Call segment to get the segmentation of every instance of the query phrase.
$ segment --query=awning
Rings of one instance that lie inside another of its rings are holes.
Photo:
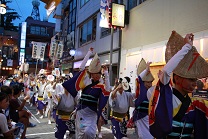
[[[55,11],[54,10],[58,5],[61,1],[62,0],[39,0],[45,3],[46,5],[45,4],[45,9],[47,10],[47,14],[48,16],[53,12],[51,11]]]

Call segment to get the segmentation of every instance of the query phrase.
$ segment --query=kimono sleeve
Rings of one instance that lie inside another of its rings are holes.
[[[105,89],[104,85],[101,85],[100,88],[102,92],[100,93],[99,100],[98,112],[97,113],[99,118],[101,114],[103,109],[106,105],[107,104],[110,92],[106,90]]]
[[[87,85],[91,84],[89,82],[90,80],[87,74],[87,72],[88,71],[84,70],[80,72],[70,79],[62,84],[62,85],[75,99],[76,95],[77,97],[78,91],[84,89]]]
[[[197,139],[207,139],[208,137],[208,131],[207,133],[208,129],[208,100],[206,99],[199,98],[195,98],[192,103],[194,106],[195,107],[194,112],[195,116],[194,121],[194,138]]]
[[[172,89],[170,84],[163,85],[160,81],[159,81],[156,86],[152,96],[151,97],[149,103],[149,122],[150,132],[153,136],[157,138],[161,138],[167,136],[170,132],[171,134],[172,128],[173,108],[172,99]]]
[[[144,87],[144,82],[142,80],[140,76],[138,76],[140,86],[139,89],[139,96],[136,98],[135,103],[135,107],[137,107],[145,100],[147,100],[147,90],[145,86]]]

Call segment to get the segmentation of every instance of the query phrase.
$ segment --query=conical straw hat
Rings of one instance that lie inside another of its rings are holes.
[[[100,58],[98,57],[97,52],[94,57],[89,66],[89,72],[92,73],[99,73],[101,70]]]
[[[180,62],[176,68],[175,68],[173,72],[177,75],[178,75],[185,78],[199,78],[208,77],[208,64],[203,57],[202,58],[193,45],[191,50],[189,50],[189,51]]]
[[[138,66],[137,71],[137,75],[138,75],[143,71],[145,70],[147,65],[145,60],[142,58]]]
[[[147,65],[144,59],[142,58],[138,66],[137,71],[137,75],[138,75],[143,71],[146,69]],[[153,81],[154,79],[154,78],[151,72],[149,72],[146,74],[147,75],[143,77],[142,80],[143,81]]]
[[[184,38],[182,36],[175,31],[172,31],[172,32],[171,36],[170,36],[166,46],[165,56],[166,64],[181,48],[185,45]]]

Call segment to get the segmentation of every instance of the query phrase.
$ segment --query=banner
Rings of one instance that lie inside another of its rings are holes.
[[[56,58],[58,59],[62,58],[63,52],[63,47],[64,47],[62,43],[59,43],[57,49]]]
[[[33,44],[32,54],[32,58],[36,59],[40,59],[43,58],[44,59],[45,50],[46,44],[47,43],[36,42],[32,42]]]
[[[112,1],[113,0],[101,0],[100,7],[100,11],[101,15],[100,20],[100,24],[99,25],[100,27],[109,28],[109,7]]]
[[[57,47],[57,43],[54,41],[52,41],[50,47],[49,57],[50,56],[52,59],[55,55],[55,52]]]

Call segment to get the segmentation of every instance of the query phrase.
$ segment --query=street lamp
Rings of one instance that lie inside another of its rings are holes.
[[[43,69],[43,66],[44,58],[40,58],[41,62],[42,62],[41,69]]]
[[[72,56],[74,56],[76,52],[75,49],[70,49],[69,54]]]

